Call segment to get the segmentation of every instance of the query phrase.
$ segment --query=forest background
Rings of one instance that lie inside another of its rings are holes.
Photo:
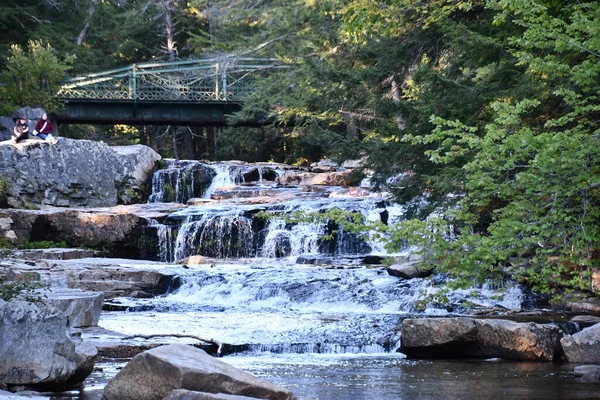
[[[230,121],[258,117],[270,123],[260,128],[230,127],[218,130],[185,127],[79,126],[61,127],[61,136],[102,140],[110,144],[143,143],[153,147],[163,156],[190,159],[272,161],[303,165],[325,158],[338,161],[361,158],[376,187],[389,189],[397,201],[406,204],[411,219],[399,225],[367,227],[363,221],[353,221],[354,230],[371,228],[387,232],[391,251],[411,243],[426,247],[425,261],[457,278],[457,283],[512,278],[542,292],[557,295],[574,290],[593,291],[593,277],[600,259],[598,219],[600,215],[599,137],[600,107],[600,3],[593,1],[545,0],[425,0],[321,0],[3,0],[0,6],[0,100],[3,116],[22,106],[42,106],[52,113],[61,105],[51,96],[64,76],[95,72],[141,62],[238,55],[276,58],[292,67],[274,72],[257,80],[257,91]],[[444,212],[425,218],[441,206]]]

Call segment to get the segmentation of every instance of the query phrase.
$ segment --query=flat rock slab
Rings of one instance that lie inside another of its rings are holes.
[[[68,316],[71,327],[84,327],[97,326],[100,318],[104,297],[104,293],[100,292],[84,291],[76,289],[60,288],[53,288],[44,292],[47,297],[45,303],[58,309]]]
[[[6,260],[0,265],[0,269],[5,268],[21,274],[34,272],[40,274],[42,282],[48,282],[55,286],[61,286],[85,291],[102,292],[105,299],[120,297],[134,297],[145,298],[163,294],[179,285],[177,275],[167,272],[164,263],[122,259],[98,258],[86,258],[71,260],[40,260],[24,263],[17,260]]]
[[[50,248],[48,249],[37,249],[19,250],[12,253],[11,257],[20,259],[31,260],[47,259],[50,260],[68,260],[85,258],[96,257],[101,253],[96,250],[73,248]]]

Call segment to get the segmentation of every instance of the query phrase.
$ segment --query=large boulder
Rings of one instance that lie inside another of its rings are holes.
[[[70,207],[99,207],[138,202],[144,198],[148,189],[155,164],[161,157],[151,148],[141,145],[122,147],[110,147],[103,143],[86,140],[74,140],[62,138],[55,145],[33,138],[13,145],[8,141],[0,143],[0,173],[6,185],[6,204],[14,208],[41,208],[49,206]]]
[[[563,350],[565,359],[569,362],[584,363],[600,363],[600,323],[598,323],[570,336],[566,336],[561,339],[561,343]]]
[[[111,380],[104,390],[103,399],[108,400],[161,400],[175,389],[184,389],[215,394],[219,393],[261,399],[281,400],[296,399],[290,391],[259,379],[210,356],[203,351],[184,344],[172,344],[147,351],[136,356]]]
[[[492,319],[476,320],[478,332],[478,342],[485,351],[485,355],[489,357],[495,357],[512,360],[551,361],[558,355],[559,343],[563,333],[557,326],[530,322],[522,323],[508,320]]]
[[[419,358],[500,358],[514,360],[528,360],[549,361],[555,358],[562,333],[556,326],[531,323],[522,323],[506,320],[462,318],[431,318],[429,319],[405,319],[402,324],[401,331],[401,346],[399,351],[410,357]]]
[[[84,380],[92,371],[96,355],[95,348],[83,344],[71,335],[67,316],[55,308],[48,306],[20,301],[7,302],[0,300],[0,369],[0,382],[8,386],[18,386],[22,385],[51,390],[63,390],[69,386]]]

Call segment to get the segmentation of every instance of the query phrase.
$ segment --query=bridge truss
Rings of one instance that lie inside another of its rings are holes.
[[[67,101],[71,99],[97,101],[173,102],[219,103],[224,102],[241,102],[254,91],[255,74],[274,69],[287,68],[274,59],[258,58],[238,58],[224,57],[210,59],[134,64],[126,67],[71,78],[65,81],[57,93],[57,97]]]

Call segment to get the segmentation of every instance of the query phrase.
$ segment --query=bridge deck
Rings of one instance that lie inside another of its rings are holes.
[[[227,124],[227,115],[240,109],[243,101],[254,92],[256,77],[273,69],[288,68],[273,59],[224,57],[220,58],[171,62],[134,64],[127,67],[70,78],[61,87],[56,97],[64,102],[65,107],[56,117],[58,123],[116,124],[179,125],[207,125],[218,126]]]

